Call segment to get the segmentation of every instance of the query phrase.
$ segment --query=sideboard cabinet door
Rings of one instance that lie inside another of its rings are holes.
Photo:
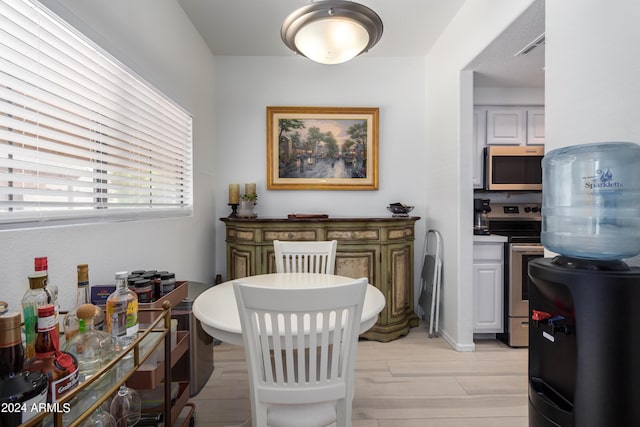
[[[383,272],[388,293],[387,304],[390,306],[388,322],[402,322],[406,316],[407,312],[412,309],[412,299],[413,273],[412,268],[413,262],[413,251],[411,245],[403,244],[397,244],[388,247],[384,254],[389,260],[383,264],[386,271]]]
[[[377,283],[380,274],[377,270],[379,263],[375,261],[380,259],[380,250],[376,247],[364,247],[355,245],[339,244],[336,253],[336,257],[335,274],[354,278],[367,277],[370,283]]]

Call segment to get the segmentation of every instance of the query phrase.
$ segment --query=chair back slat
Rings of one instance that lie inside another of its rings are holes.
[[[300,272],[305,272],[334,274],[337,244],[337,240],[327,241],[287,241],[273,240],[276,267],[276,271],[282,273],[291,272],[295,273]]]

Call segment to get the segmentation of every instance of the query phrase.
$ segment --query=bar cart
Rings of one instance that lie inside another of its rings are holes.
[[[153,303],[139,305],[139,321],[142,326],[138,337],[127,350],[112,360],[95,374],[64,395],[58,402],[58,407],[63,409],[59,412],[42,412],[20,427],[30,427],[40,425],[52,425],[56,427],[75,427],[80,425],[124,384],[132,388],[154,388],[159,385],[163,386],[163,400],[161,409],[163,425],[173,426],[180,416],[181,426],[194,425],[195,404],[189,402],[189,382],[178,382],[179,392],[172,401],[171,371],[174,364],[188,349],[188,331],[177,331],[176,344],[172,349],[171,336],[171,307],[177,305],[187,294],[187,282],[178,282],[174,291]],[[153,369],[148,368],[149,364],[144,362],[157,354],[157,348],[164,353],[164,361],[152,362]]]

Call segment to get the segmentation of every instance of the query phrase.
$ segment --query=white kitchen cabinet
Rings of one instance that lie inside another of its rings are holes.
[[[534,108],[527,108],[527,145],[543,145],[545,142],[545,122],[544,107],[538,107]]]
[[[544,145],[545,137],[544,107],[487,107],[486,134],[486,145]]]
[[[473,278],[473,329],[474,333],[501,333],[504,329],[504,320],[503,316],[504,296],[503,277],[504,265],[503,242],[482,242],[474,241]]]
[[[507,107],[503,108],[487,108],[487,121],[486,130],[487,132],[486,145],[522,145],[526,144],[526,110],[515,107]]]

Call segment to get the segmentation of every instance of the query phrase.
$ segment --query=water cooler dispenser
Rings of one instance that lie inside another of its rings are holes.
[[[640,425],[640,291],[640,269],[627,267],[623,262],[586,263],[561,257],[536,259],[529,263],[531,282],[529,293],[530,314],[529,343],[529,423],[530,427],[557,426],[595,427]]]
[[[629,266],[622,260],[640,254],[640,145],[615,142],[566,147],[546,153],[543,162],[542,244],[548,249],[561,255],[551,258],[540,258],[529,262],[529,427],[593,427],[640,426],[640,269]]]

